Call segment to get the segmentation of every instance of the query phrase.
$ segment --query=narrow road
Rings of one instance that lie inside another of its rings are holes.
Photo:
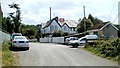
[[[30,43],[30,50],[26,51],[22,51],[14,52],[12,53],[18,54],[20,63],[23,66],[118,66],[118,64],[114,62],[112,62],[106,59],[99,57],[95,56],[81,48],[82,47],[76,48],[71,48],[68,46],[59,44],[45,43]]]

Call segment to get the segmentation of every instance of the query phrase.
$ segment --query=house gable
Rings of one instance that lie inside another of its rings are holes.
[[[114,29],[119,30],[117,27],[110,23],[108,23],[101,28],[99,29],[101,30],[106,27],[106,26],[111,25]]]
[[[62,31],[65,32],[69,32],[70,28],[65,22],[62,26]]]
[[[52,19],[50,23],[50,19],[49,22],[48,20],[45,26],[43,27],[45,28],[50,26],[53,21],[57,21],[55,22],[61,27],[63,27],[59,24],[61,23],[58,23],[58,17],[56,17]]]

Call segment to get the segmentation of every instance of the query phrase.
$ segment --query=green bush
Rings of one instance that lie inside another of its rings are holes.
[[[89,46],[89,49],[87,46],[88,50],[89,50],[94,53],[103,57],[107,57],[107,58],[111,59],[111,58],[116,60],[119,61],[120,59],[120,39],[119,38],[113,39],[113,38],[108,40],[104,40],[100,41],[102,40],[95,41],[95,42],[97,46],[95,47],[90,46],[92,47]]]

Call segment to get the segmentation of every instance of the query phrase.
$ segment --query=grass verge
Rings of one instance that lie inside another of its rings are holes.
[[[105,58],[106,58],[112,61],[119,62],[119,61],[118,58],[119,60],[119,55],[114,57],[108,56],[105,55],[107,54],[102,54],[99,50],[99,48],[91,46],[88,45],[85,49],[84,47],[84,49],[90,52],[95,55]]]
[[[8,42],[3,42],[2,47],[2,66],[14,66],[18,65],[18,60],[14,57],[14,53],[13,55],[12,53],[9,49],[10,45],[10,42],[6,41]]]

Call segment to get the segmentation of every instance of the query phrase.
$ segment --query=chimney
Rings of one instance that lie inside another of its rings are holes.
[[[59,18],[59,22],[64,22],[64,18]]]

